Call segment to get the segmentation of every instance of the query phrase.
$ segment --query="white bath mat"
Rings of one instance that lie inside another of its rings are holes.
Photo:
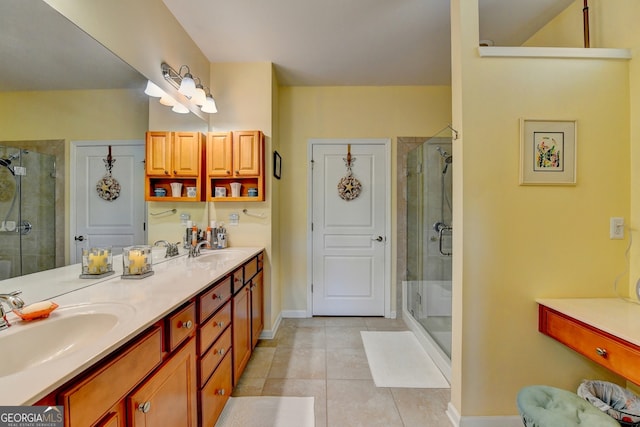
[[[263,396],[261,397],[230,397],[225,406],[217,422],[215,427],[314,427],[314,397],[277,397]]]
[[[449,383],[420,344],[412,331],[361,331],[362,338],[371,373],[377,387],[420,388],[450,388]]]

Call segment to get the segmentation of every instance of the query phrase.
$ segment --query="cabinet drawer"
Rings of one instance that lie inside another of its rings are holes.
[[[168,317],[168,326],[167,330],[169,350],[170,353],[177,348],[180,343],[181,343],[196,330],[196,312],[195,303],[192,303]]]
[[[259,258],[255,257],[254,258],[244,264],[244,282],[247,283],[250,279],[254,277],[258,270],[258,259]]]
[[[232,291],[234,295],[241,289],[244,285],[243,267],[240,267],[232,273]]]
[[[200,385],[204,384],[226,354],[230,352],[232,340],[231,335],[231,329],[229,326],[215,342],[202,358],[200,362]]]
[[[231,353],[227,353],[213,375],[200,392],[200,412],[201,410],[200,423],[203,426],[214,426],[227,401],[230,396],[232,391],[231,368]]]
[[[204,324],[200,326],[199,332],[199,349],[198,354],[202,356],[211,345],[231,323],[231,301],[228,301],[223,308],[222,308],[208,321]]]
[[[201,324],[206,319],[228,300],[232,296],[231,285],[232,276],[229,276],[219,282],[211,289],[199,297],[199,320]]]
[[[584,323],[543,306],[540,306],[539,331],[555,339],[597,363],[637,384],[640,384],[640,348],[637,346]]]
[[[130,345],[129,349],[96,371],[87,378],[60,394],[65,413],[66,425],[82,427],[93,425],[98,420],[155,368],[162,363],[162,331],[160,327],[156,327],[135,343]]]

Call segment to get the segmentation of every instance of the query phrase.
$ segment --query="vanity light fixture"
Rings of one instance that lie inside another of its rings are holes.
[[[214,99],[210,92],[209,88],[204,87],[200,78],[198,77],[193,77],[190,73],[189,67],[185,65],[180,66],[178,72],[166,63],[162,63],[161,66],[163,77],[181,93],[191,100],[195,104],[201,107],[201,111],[207,113],[217,113],[217,107]],[[186,85],[190,86],[193,82],[194,91],[190,94],[183,92],[183,87],[186,79],[192,81]],[[183,68],[187,68],[187,73],[183,76],[181,72]],[[194,83],[196,78],[198,80],[198,84]]]

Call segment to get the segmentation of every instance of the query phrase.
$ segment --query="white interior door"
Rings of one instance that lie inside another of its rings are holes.
[[[85,141],[72,143],[72,157],[71,179],[72,189],[70,202],[72,207],[71,228],[73,234],[71,242],[71,263],[81,262],[81,250],[85,247],[111,247],[114,255],[121,253],[123,247],[146,243],[146,237],[144,189],[144,162],[145,152],[144,141]],[[115,161],[112,168],[112,177],[116,179],[120,186],[119,197],[109,201],[99,197],[96,185],[107,173],[104,159],[107,158],[109,146],[111,146],[112,157]]]
[[[312,194],[311,198],[312,226],[311,236],[312,242],[312,315],[359,315],[380,316],[385,315],[390,295],[388,283],[389,279],[390,261],[388,254],[388,163],[388,140],[320,140],[312,143]],[[350,201],[341,198],[338,191],[338,182],[347,175],[346,160],[349,145],[353,161],[352,168],[353,175],[361,184],[360,194]]]

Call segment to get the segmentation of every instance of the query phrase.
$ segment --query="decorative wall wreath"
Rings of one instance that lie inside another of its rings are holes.
[[[107,173],[97,182],[96,189],[99,197],[107,201],[113,201],[119,197],[121,189],[119,182],[112,176],[112,169],[116,159],[112,159],[111,146],[107,148],[109,149],[107,158],[103,159]]]
[[[356,199],[359,195],[362,188],[361,184],[353,175],[352,168],[353,162],[355,162],[356,158],[351,156],[350,147],[349,143],[347,157],[343,159],[346,165],[347,173],[345,176],[341,178],[337,186],[339,195],[343,200],[348,201]]]

